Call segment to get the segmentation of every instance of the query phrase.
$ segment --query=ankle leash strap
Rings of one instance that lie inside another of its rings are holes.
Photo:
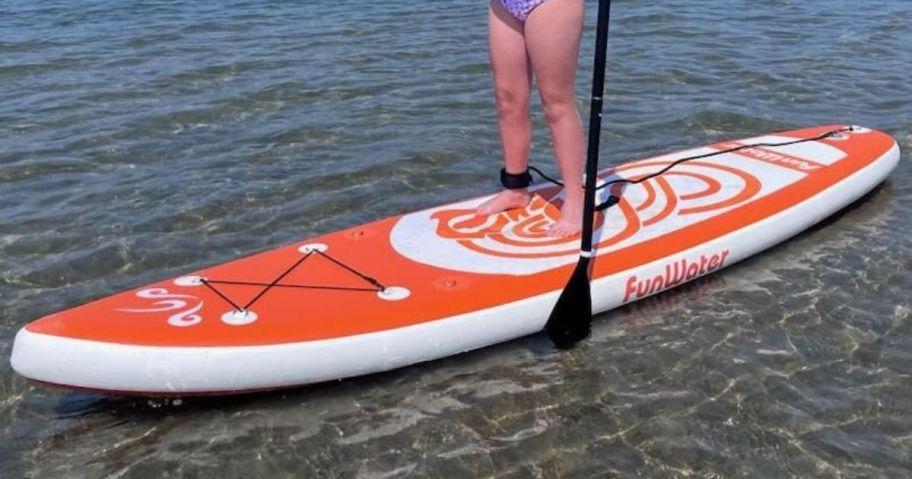
[[[508,173],[505,168],[502,168],[500,172],[500,181],[504,188],[509,189],[521,189],[526,188],[533,182],[533,178],[528,169],[522,173],[518,174]]]

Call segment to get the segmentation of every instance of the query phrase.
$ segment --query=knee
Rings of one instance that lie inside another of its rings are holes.
[[[575,98],[572,94],[542,92],[541,96],[546,122],[549,124],[559,123],[567,118],[574,118],[578,115],[578,111]]]
[[[529,100],[528,95],[506,88],[496,88],[495,93],[496,108],[500,119],[511,119],[519,117],[528,117]]]

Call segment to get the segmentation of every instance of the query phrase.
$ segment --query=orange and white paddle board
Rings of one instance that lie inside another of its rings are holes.
[[[452,355],[541,331],[578,258],[579,238],[555,239],[545,234],[558,212],[560,189],[541,185],[529,207],[481,219],[472,214],[482,197],[376,221],[145,286],[41,318],[23,327],[16,336],[11,362],[14,369],[26,378],[63,387],[139,395],[225,394],[293,386],[378,372]],[[681,163],[660,176],[632,185],[612,187],[620,202],[598,218],[595,233],[596,256],[591,283],[594,311],[601,312],[649,296],[718,270],[783,241],[856,200],[884,180],[899,161],[899,148],[890,135],[864,128],[854,127],[825,138],[783,146],[757,146]],[[790,143],[847,127],[832,125],[731,141],[643,160],[604,170],[600,179],[640,178],[661,169],[678,159],[749,145]]]

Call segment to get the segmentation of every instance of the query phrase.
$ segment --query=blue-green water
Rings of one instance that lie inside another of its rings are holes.
[[[223,400],[144,401],[62,392],[28,384],[0,360],[0,477],[435,477],[912,477],[912,242],[912,170],[904,160],[884,186],[835,219],[758,257],[696,284],[599,317],[590,340],[571,351],[556,352],[540,336],[390,373],[268,395]],[[342,227],[494,190],[499,154],[486,49],[484,1],[189,2],[158,0],[127,2],[71,0],[0,3],[0,356],[7,358],[17,328],[44,314],[150,281]],[[912,151],[912,6],[907,0],[640,2],[614,1],[602,163],[618,163],[653,153],[773,130],[837,122],[862,124],[894,134],[904,151]],[[585,33],[578,84],[581,110],[587,103],[593,32]],[[549,142],[537,108],[533,162],[553,171]],[[594,20],[595,4],[589,1],[588,24]]]

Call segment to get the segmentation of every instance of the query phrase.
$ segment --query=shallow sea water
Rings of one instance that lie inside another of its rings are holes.
[[[904,159],[885,184],[835,217],[774,249],[693,284],[598,317],[588,342],[559,353],[541,335],[394,372],[275,393],[232,398],[126,399],[55,390],[27,383],[0,360],[0,477],[763,477],[912,477],[912,206],[912,167]],[[442,2],[193,2],[154,0],[125,3],[84,0],[29,2],[14,0],[0,3],[0,356],[8,358],[17,328],[44,314],[162,278],[351,225],[494,190],[499,154],[486,50],[484,2],[461,0]],[[656,153],[775,130],[838,122],[861,124],[890,132],[905,151],[912,151],[912,8],[906,0],[706,2],[616,0],[613,6],[602,164],[615,164]],[[586,110],[594,29],[586,30],[577,90],[581,110]],[[553,172],[548,138],[537,106],[533,162]],[[588,24],[595,19],[595,2],[588,2]]]

